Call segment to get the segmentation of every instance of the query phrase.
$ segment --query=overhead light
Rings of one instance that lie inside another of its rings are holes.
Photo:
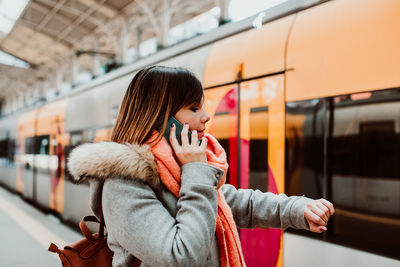
[[[8,35],[14,26],[16,22],[25,8],[29,1],[30,0],[0,0],[0,37],[3,38]]]

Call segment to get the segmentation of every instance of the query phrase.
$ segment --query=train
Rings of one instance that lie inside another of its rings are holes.
[[[238,188],[248,188],[290,195],[304,195],[311,198],[324,198],[334,203],[336,212],[328,224],[328,231],[318,235],[304,230],[258,229],[239,229],[246,264],[252,266],[400,266],[400,48],[400,0],[337,0],[323,1],[291,0],[266,11],[261,28],[252,28],[251,23],[255,17],[226,24],[211,32],[178,44],[74,88],[65,96],[60,96],[43,104],[4,116],[0,120],[0,183],[32,203],[68,222],[77,225],[83,216],[90,214],[88,202],[88,184],[74,184],[66,168],[66,159],[73,148],[83,143],[109,140],[126,88],[138,70],[151,65],[180,66],[193,71],[202,82],[205,90],[205,109],[211,115],[206,130],[217,138],[227,153],[229,168],[226,181]]]

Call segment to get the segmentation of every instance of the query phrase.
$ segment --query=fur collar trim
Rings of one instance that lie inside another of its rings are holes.
[[[150,184],[155,185],[159,184],[160,180],[158,172],[157,164],[151,151],[148,145],[141,146],[137,144],[121,144],[113,142],[102,142],[98,143],[86,143],[75,148],[70,154],[67,163],[68,169],[77,183],[87,179],[100,180],[105,180],[116,176],[128,179],[140,179]]]

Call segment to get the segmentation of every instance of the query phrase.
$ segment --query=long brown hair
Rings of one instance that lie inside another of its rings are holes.
[[[151,135],[153,130],[157,130],[160,134],[154,143],[158,143],[161,139],[166,129],[167,121],[182,108],[188,106],[197,105],[201,103],[203,96],[203,88],[200,82],[193,73],[186,69],[161,66],[152,66],[141,70],[135,75],[128,87],[121,105],[117,120],[113,130],[111,140],[118,143],[136,143],[141,145],[145,143]]]

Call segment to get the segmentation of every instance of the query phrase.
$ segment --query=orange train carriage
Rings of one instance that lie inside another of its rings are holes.
[[[76,223],[89,212],[87,185],[74,185],[65,169],[65,159],[72,148],[84,142],[108,140],[126,88],[136,71],[148,65],[156,64],[187,67],[196,73],[205,87],[205,106],[211,118],[206,130],[218,138],[228,154],[229,163],[228,182],[238,187],[327,199],[335,203],[336,213],[329,225],[327,233],[319,235],[303,231],[264,229],[241,230],[240,235],[247,266],[303,266],[322,261],[326,266],[379,264],[389,266],[399,264],[400,214],[400,115],[400,52],[399,48],[400,2],[395,0],[381,2],[370,0],[336,1],[289,1],[273,9],[265,16],[266,22],[261,29],[249,29],[245,24],[250,20],[226,25],[213,32],[164,51],[74,89],[69,95],[31,110],[1,118],[0,124],[0,182],[41,207],[56,214],[66,221]]]

